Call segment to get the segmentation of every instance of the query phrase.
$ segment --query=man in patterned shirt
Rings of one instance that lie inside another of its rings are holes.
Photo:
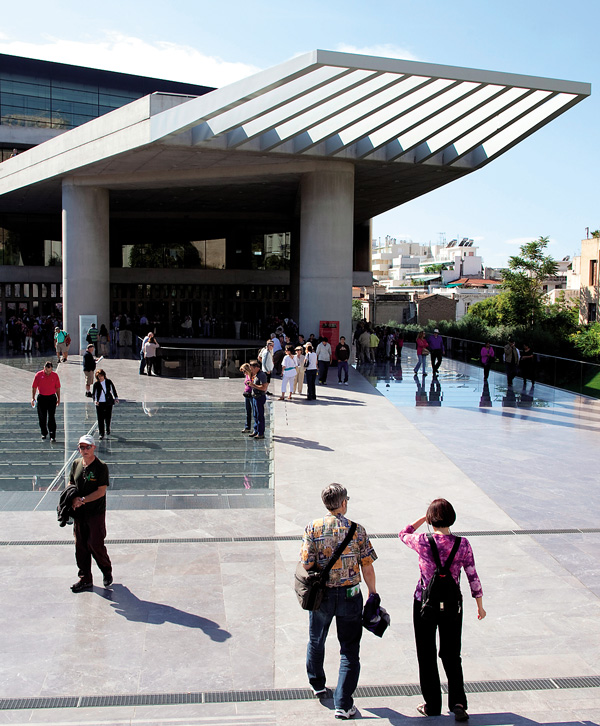
[[[335,615],[341,656],[337,688],[334,693],[335,718],[351,719],[356,713],[352,695],[357,687],[360,669],[359,651],[362,632],[362,620],[363,600],[360,587],[361,570],[370,595],[376,592],[375,575],[373,564],[377,557],[363,526],[357,525],[354,535],[330,572],[324,597],[319,609],[310,612],[308,645],[306,666],[309,681],[317,697],[326,696],[326,678],[323,665],[326,639],[331,622]],[[328,513],[325,517],[313,521],[305,528],[300,558],[305,569],[324,569],[337,547],[345,538],[352,524],[346,517],[349,498],[346,489],[340,484],[333,483],[324,489],[321,496]]]

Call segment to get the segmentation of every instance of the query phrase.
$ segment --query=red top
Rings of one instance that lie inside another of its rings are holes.
[[[59,378],[56,372],[52,371],[49,375],[45,375],[44,369],[35,374],[32,386],[33,389],[37,389],[40,395],[52,395],[57,393],[61,386]]]

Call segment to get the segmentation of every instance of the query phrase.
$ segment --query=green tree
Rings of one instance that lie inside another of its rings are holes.
[[[447,263],[441,263],[429,265],[424,268],[424,274],[430,274],[439,273],[443,271],[448,269]]]
[[[570,338],[574,345],[582,354],[585,358],[596,358],[600,357],[600,323],[593,323],[570,335]]]
[[[509,269],[504,271],[503,288],[507,294],[504,301],[503,312],[504,322],[524,325],[531,328],[543,317],[544,307],[543,281],[546,277],[557,275],[558,265],[552,257],[543,253],[549,243],[549,237],[540,237],[521,246],[520,250],[521,254],[509,257]]]
[[[357,322],[363,319],[363,314],[361,301],[358,299],[352,299],[352,320]]]
[[[506,293],[501,293],[474,304],[468,309],[468,314],[480,320],[489,326],[493,327],[502,324],[502,301]]]

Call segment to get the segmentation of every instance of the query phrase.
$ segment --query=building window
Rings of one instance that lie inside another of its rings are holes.
[[[589,286],[595,286],[598,284],[597,275],[598,260],[593,259],[590,260],[589,277]]]
[[[590,323],[596,322],[597,316],[597,304],[595,303],[588,303],[588,318],[587,322]]]

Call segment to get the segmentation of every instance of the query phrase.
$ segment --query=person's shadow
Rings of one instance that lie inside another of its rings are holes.
[[[113,602],[112,606],[117,614],[133,622],[144,622],[155,625],[159,625],[169,622],[189,628],[200,629],[214,641],[223,642],[231,637],[231,633],[221,628],[218,623],[206,618],[180,610],[171,606],[139,599],[124,585],[114,584],[111,590],[105,590],[104,598]]]

